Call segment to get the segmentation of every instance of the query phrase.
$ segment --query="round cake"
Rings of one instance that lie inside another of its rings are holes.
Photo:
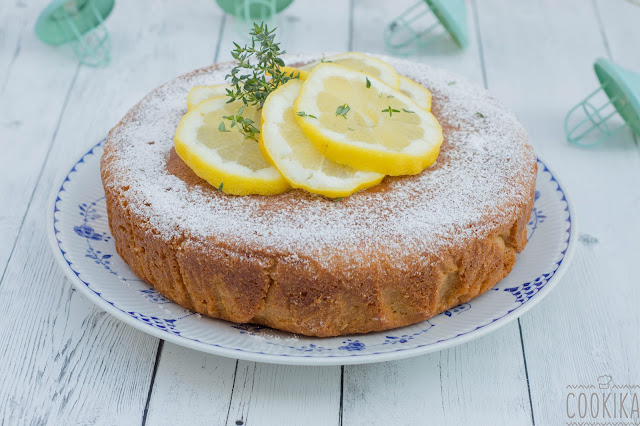
[[[526,242],[526,227],[533,205],[537,165],[525,132],[513,114],[483,89],[443,71],[408,61],[384,57],[399,73],[413,79],[433,92],[433,113],[443,128],[444,140],[437,162],[417,176],[386,177],[379,185],[337,201],[296,189],[277,196],[235,196],[223,194],[192,173],[173,149],[175,128],[186,111],[186,93],[195,85],[222,84],[233,63],[217,64],[177,78],[148,94],[109,132],[100,166],[110,225],[118,253],[136,274],[179,305],[208,316],[241,323],[254,323],[309,336],[329,336],[385,330],[423,321],[447,309],[470,300],[488,290],[509,273]],[[320,55],[288,55],[287,64],[301,64],[320,59]]]

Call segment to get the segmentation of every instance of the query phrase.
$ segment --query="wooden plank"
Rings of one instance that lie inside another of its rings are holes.
[[[228,417],[226,424],[230,426],[245,424],[274,425],[330,425],[339,423],[340,401],[340,369],[335,367],[288,366],[239,361]]]
[[[533,146],[547,160],[562,179],[575,205],[580,233],[580,238],[573,264],[558,288],[536,308],[521,319],[536,424],[559,424],[568,421],[566,410],[567,386],[597,384],[598,375],[609,374],[617,384],[640,384],[640,371],[635,367],[640,346],[640,315],[636,308],[640,293],[640,273],[633,267],[640,255],[636,239],[640,229],[636,213],[640,206],[640,198],[637,183],[640,179],[640,157],[629,132],[620,134],[605,144],[592,149],[581,149],[566,143],[563,132],[563,118],[570,108],[598,86],[591,66],[597,57],[606,56],[606,46],[599,30],[595,9],[578,0],[530,2],[526,1],[486,0],[479,9],[479,19],[484,47],[487,76],[490,88],[516,112],[529,132]],[[606,31],[626,20],[620,15],[616,15],[605,27]],[[638,28],[628,21],[629,29]]]
[[[28,6],[21,2],[1,2],[0,7],[0,138],[3,152],[0,156],[0,168],[2,175],[0,182],[0,265],[0,278],[4,272],[5,267],[12,251],[42,166],[46,158],[62,113],[67,95],[73,84],[73,80],[78,68],[77,62],[61,55],[59,51],[43,44],[34,36],[33,25],[41,9],[46,5],[47,1],[36,1]],[[44,72],[40,65],[44,63],[49,64]]]
[[[490,425],[503,424],[507,418],[509,425],[531,425],[530,407],[517,326],[507,326],[485,337],[451,349],[410,359],[379,364],[355,366],[345,366],[343,416],[343,424],[383,424],[404,425],[427,424],[459,424]]]
[[[81,152],[104,136],[110,127],[149,90],[171,77],[209,62],[215,48],[221,16],[209,0],[191,1],[189,9],[179,2],[153,3],[153,13],[149,13],[149,2],[120,2],[108,22],[113,38],[113,61],[106,69],[81,68],[36,190],[12,257],[0,286],[0,312],[4,313],[0,327],[0,360],[0,424],[54,423],[75,424],[106,422],[129,424],[141,422],[154,366],[158,340],[123,324],[95,307],[73,290],[54,261],[49,249],[43,217],[54,178]],[[47,77],[62,59],[39,55],[31,59],[32,70],[24,70],[35,80]],[[42,103],[55,94],[53,90],[43,89]]]
[[[319,369],[276,365],[239,361],[232,395],[226,396],[223,420],[234,426],[238,420],[246,423],[250,419],[261,424],[325,424],[329,422],[337,422],[340,402],[340,367],[328,367]],[[277,34],[283,48],[289,52],[342,51],[348,49],[349,4],[341,0],[332,0],[320,2],[295,2],[278,17],[275,23],[279,29]],[[189,381],[176,382],[173,377],[194,377],[200,375],[213,378],[222,387],[214,393],[221,398],[228,385],[226,379],[219,383],[219,371],[228,372],[229,360],[202,354],[194,355],[191,350],[180,347],[167,345],[175,355],[161,357],[149,407],[148,419],[153,423],[170,424],[175,417],[160,407],[172,406],[172,395],[184,393],[214,419],[219,419],[222,407],[217,403],[212,407],[203,407],[209,400],[209,393],[199,397],[193,396],[192,385]],[[240,42],[239,25],[233,17],[226,16],[218,54],[218,62],[231,60],[232,41]],[[179,418],[183,422],[197,422],[202,418],[199,412],[194,411]],[[192,356],[195,361],[187,363],[181,360]]]
[[[169,343],[165,343],[159,360],[158,369],[153,387],[146,420],[148,424],[155,425],[200,424],[208,424],[219,425],[226,423],[228,413],[230,397],[232,391],[237,364],[237,360],[219,357],[188,349]]]
[[[401,361],[359,366],[344,366],[343,417],[345,424],[458,424],[501,424],[508,418],[510,424],[531,424],[531,413],[518,323],[513,323],[490,335],[464,345],[436,353]],[[476,34],[471,5],[467,4],[471,43],[465,51],[454,50],[449,41],[442,40],[428,50],[412,57],[413,60],[444,68],[482,84],[483,80],[481,49]],[[408,1],[381,4],[359,1],[355,3],[354,50],[364,50],[376,53],[384,53],[381,35],[382,29],[398,14],[415,2]]]
[[[289,53],[302,53],[317,52],[321,53],[342,52],[349,48],[350,2],[342,0],[326,0],[321,1],[295,1],[277,18],[276,23],[281,31],[282,45]]]
[[[601,0],[595,1],[596,9],[596,13],[599,19],[600,26],[605,44],[607,56],[620,65],[630,70],[640,73],[640,55],[638,55],[638,51],[640,44],[640,31],[638,31],[638,23],[640,19],[640,3],[629,1],[606,2]]]

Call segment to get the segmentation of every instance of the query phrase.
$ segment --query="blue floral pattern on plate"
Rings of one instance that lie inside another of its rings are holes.
[[[118,256],[108,227],[104,195],[98,173],[99,158],[102,152],[102,142],[95,146],[74,165],[56,192],[53,204],[52,243],[73,283],[97,304],[132,325],[176,343],[217,354],[261,361],[306,364],[337,364],[365,362],[380,361],[424,353],[457,344],[484,333],[516,317],[515,311],[523,312],[554,282],[566,259],[575,234],[569,203],[562,188],[545,164],[539,161],[538,182],[533,211],[528,227],[529,245],[520,256],[512,274],[483,296],[450,309],[427,321],[398,329],[364,335],[320,339],[293,335],[253,324],[235,324],[204,317],[179,307],[155,289],[136,277]],[[530,246],[549,247],[543,260],[526,253]],[[564,231],[554,234],[551,225]]]
[[[152,316],[147,316],[143,314],[131,311],[128,314],[134,318],[142,322],[164,331],[172,333],[180,336],[180,332],[176,326],[176,319],[165,319]]]
[[[174,303],[169,299],[165,298],[161,293],[154,288],[147,288],[149,289],[139,290],[139,291],[146,299],[153,303],[159,304]]]
[[[347,339],[346,341],[343,341],[344,345],[338,347],[338,350],[355,351],[361,351],[365,349],[366,345],[358,340]]]

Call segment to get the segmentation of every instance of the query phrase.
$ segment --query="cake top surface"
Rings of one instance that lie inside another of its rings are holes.
[[[364,252],[381,254],[388,259],[401,258],[403,253],[435,253],[447,246],[463,244],[471,239],[486,237],[503,223],[514,220],[519,208],[530,198],[529,190],[535,164],[535,155],[527,143],[526,133],[513,114],[485,90],[465,80],[438,69],[405,60],[382,57],[400,73],[427,87],[433,94],[433,113],[443,126],[444,140],[437,162],[418,176],[386,177],[382,184],[338,201],[297,190],[274,196],[233,196],[223,194],[193,175],[185,179],[189,172],[173,150],[173,137],[180,119],[186,112],[186,94],[195,85],[223,84],[233,64],[223,63],[179,77],[153,91],[128,113],[109,135],[103,163],[106,189],[122,193],[132,214],[147,221],[149,226],[164,237],[204,244],[208,241],[218,241],[249,254],[255,251],[330,260],[335,256],[355,256],[353,246],[357,244],[360,258]],[[308,63],[321,57],[320,55],[285,55],[286,64]]]

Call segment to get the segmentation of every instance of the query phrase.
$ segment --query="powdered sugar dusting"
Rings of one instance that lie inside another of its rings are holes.
[[[199,244],[209,240],[222,241],[249,254],[253,252],[284,257],[297,262],[330,263],[334,256],[361,261],[364,252],[365,262],[379,262],[382,255],[387,262],[401,263],[404,252],[437,254],[441,249],[490,234],[505,218],[514,218],[518,210],[530,197],[526,184],[514,184],[534,179],[535,156],[528,146],[526,133],[513,115],[485,90],[444,71],[403,60],[382,57],[402,73],[433,91],[433,112],[445,129],[445,141],[436,164],[418,176],[386,178],[387,188],[360,192],[338,202],[297,190],[276,196],[227,196],[208,186],[189,185],[166,170],[167,156],[173,146],[173,136],[179,120],[186,111],[186,94],[193,85],[222,84],[232,65],[223,64],[178,78],[154,91],[140,102],[110,134],[107,143],[112,149],[107,160],[110,177],[104,184],[110,191],[121,191],[127,185],[126,198],[132,213],[147,220],[149,225],[168,239],[187,237],[187,244]],[[288,64],[317,60],[321,55],[289,55],[285,60]]]

